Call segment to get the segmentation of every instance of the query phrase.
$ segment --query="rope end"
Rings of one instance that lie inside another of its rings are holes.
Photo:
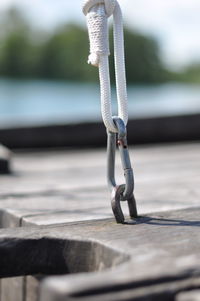
[[[99,58],[98,54],[92,53],[91,53],[88,58],[88,64],[90,64],[96,67],[99,67]]]

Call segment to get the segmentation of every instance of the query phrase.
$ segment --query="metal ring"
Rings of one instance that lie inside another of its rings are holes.
[[[120,185],[113,188],[111,200],[111,204],[113,212],[114,215],[117,223],[124,223],[125,220],[124,215],[122,211],[120,202],[122,201],[122,196],[125,189],[125,185]],[[136,202],[134,196],[133,194],[131,198],[127,200],[128,204],[129,214],[131,218],[135,218],[137,217],[137,213]]]

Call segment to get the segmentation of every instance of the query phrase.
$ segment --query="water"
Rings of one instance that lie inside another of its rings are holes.
[[[4,127],[30,125],[55,124],[80,122],[85,121],[92,121],[101,120],[99,93],[99,86],[95,84],[68,83],[60,81],[31,80],[23,81],[0,79],[0,128]],[[129,118],[135,118],[155,116],[166,116],[189,113],[200,113],[200,87],[197,85],[175,84],[161,84],[163,85],[143,86],[128,86],[129,110]],[[115,95],[113,90],[113,96],[114,112],[116,115]]]

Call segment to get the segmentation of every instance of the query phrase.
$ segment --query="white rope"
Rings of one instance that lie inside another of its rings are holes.
[[[118,108],[118,115],[124,122],[126,126],[128,119],[127,93],[126,86],[125,64],[124,55],[124,47],[123,26],[121,9],[117,1],[118,0],[86,0],[83,5],[83,12],[87,17],[87,21],[90,43],[90,54],[87,62],[95,66],[99,67],[100,88],[101,94],[101,110],[104,123],[107,129],[112,132],[118,132],[113,122],[112,116],[111,93],[110,83],[109,64],[108,57],[110,53],[109,50],[108,23],[107,19],[113,14],[114,40],[114,47],[115,69],[116,84]]]

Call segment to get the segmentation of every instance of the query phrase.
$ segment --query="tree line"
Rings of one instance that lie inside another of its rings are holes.
[[[98,73],[96,68],[92,67],[87,64],[87,59],[89,51],[88,34],[86,29],[76,24],[66,24],[49,33],[35,32],[24,18],[18,10],[14,9],[8,12],[2,19],[0,26],[5,29],[0,34],[1,43],[0,44],[0,76],[16,78],[34,78],[57,79],[76,81],[96,81],[98,78]],[[178,75],[167,70],[160,57],[160,53],[158,44],[156,40],[150,37],[145,36],[129,29],[125,27],[125,51],[127,79],[129,83],[158,83],[170,80],[176,80]],[[114,71],[113,54],[110,58],[111,79],[114,81]],[[110,38],[110,47],[113,48],[113,42]]]

